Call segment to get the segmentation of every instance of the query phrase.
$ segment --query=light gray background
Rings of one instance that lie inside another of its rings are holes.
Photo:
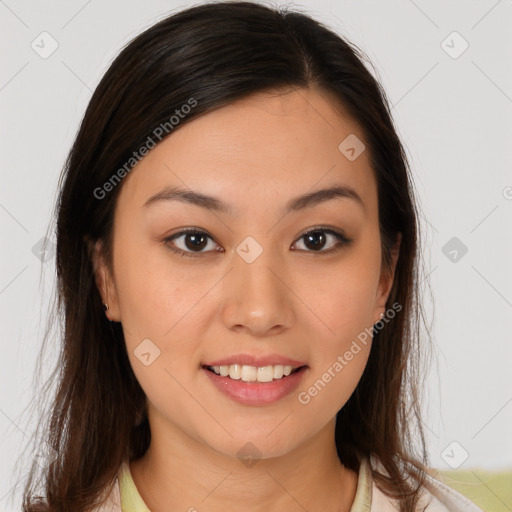
[[[287,4],[300,7],[354,41],[371,59],[390,100],[399,132],[407,149],[423,214],[426,277],[431,283],[434,301],[426,300],[438,357],[427,382],[425,418],[432,464],[443,469],[458,465],[463,469],[511,467],[512,463],[512,356],[511,333],[512,304],[511,241],[512,195],[512,93],[511,52],[512,0],[461,1],[422,0],[358,1],[305,0]],[[56,195],[57,179],[90,96],[109,63],[127,41],[171,11],[193,3],[168,1],[46,1],[0,0],[0,34],[3,50],[0,74],[1,150],[0,224],[2,247],[0,258],[1,355],[0,360],[0,510],[12,506],[5,496],[13,486],[13,466],[32,430],[21,415],[30,398],[33,372],[43,332],[53,277],[54,255],[41,262],[34,247],[46,233]],[[42,32],[47,31],[58,44],[57,50],[44,60],[30,45],[49,50],[51,41]],[[466,255],[448,244],[454,236],[467,247]],[[456,30],[470,46],[459,56],[465,42],[451,33]],[[38,287],[42,271],[44,288]]]

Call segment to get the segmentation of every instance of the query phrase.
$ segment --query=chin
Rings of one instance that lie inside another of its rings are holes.
[[[294,442],[286,432],[282,431],[274,436],[268,435],[268,431],[256,433],[247,430],[242,434],[237,436],[232,432],[233,438],[226,439],[225,443],[213,442],[207,444],[216,451],[225,456],[239,459],[241,463],[248,467],[252,467],[259,460],[271,459],[283,456],[293,451],[297,443]],[[275,438],[279,435],[282,438]]]

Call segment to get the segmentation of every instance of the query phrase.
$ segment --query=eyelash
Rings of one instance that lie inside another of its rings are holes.
[[[307,250],[304,252],[319,253],[333,253],[349,245],[353,240],[346,237],[342,232],[338,232],[329,228],[321,226],[317,226],[309,229],[298,237],[297,241],[309,234],[316,232],[320,232],[333,235],[339,242],[335,247],[328,250],[318,250],[320,251]],[[213,238],[206,232],[200,229],[192,228],[187,228],[163,240],[169,250],[182,256],[187,257],[197,257],[202,254],[206,254],[211,251],[201,251],[197,252],[189,251],[184,251],[173,246],[168,243],[175,239],[187,234],[193,234],[204,235],[213,240]]]

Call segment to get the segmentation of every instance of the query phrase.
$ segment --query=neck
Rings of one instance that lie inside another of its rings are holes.
[[[321,431],[293,451],[278,457],[249,460],[228,456],[198,442],[177,428],[164,430],[166,435],[159,435],[164,429],[152,429],[151,445],[144,456],[130,464],[133,480],[142,498],[152,512],[167,512],[171,510],[207,510],[211,512],[224,511],[235,503],[237,509],[253,512],[275,512],[285,510],[335,512],[343,511],[348,512],[353,502],[357,485],[357,474],[341,465],[336,452],[333,421]]]

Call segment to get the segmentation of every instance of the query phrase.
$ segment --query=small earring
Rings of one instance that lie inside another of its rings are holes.
[[[109,305],[105,303],[103,306],[105,311],[107,311],[109,309]]]
[[[380,317],[374,324],[375,325],[379,322],[381,321],[384,316],[383,312],[382,314],[381,312]]]

